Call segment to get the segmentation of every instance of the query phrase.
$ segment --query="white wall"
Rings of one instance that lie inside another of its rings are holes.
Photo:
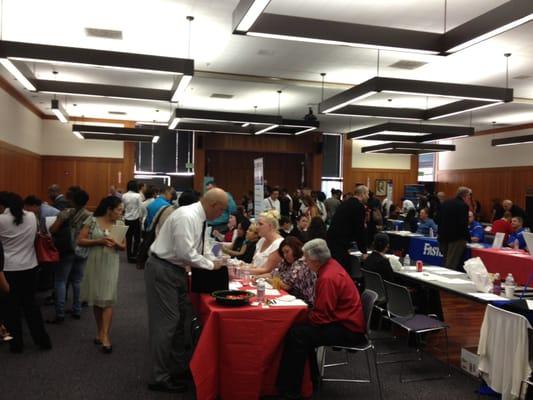
[[[64,124],[56,120],[43,120],[42,139],[42,155],[53,155],[68,156],[91,157],[116,158],[123,158],[123,142],[117,141],[89,140],[85,140],[79,139],[73,135],[71,123]]]
[[[524,130],[470,137],[453,141],[456,146],[456,151],[439,153],[438,160],[438,166],[439,170],[477,169],[484,168],[492,168],[512,166],[529,166],[533,165],[533,144],[524,144],[511,146],[495,147],[491,145],[492,139],[506,137],[529,135],[533,134],[533,129]]]
[[[17,100],[0,88],[0,140],[38,154],[41,154],[42,119],[30,111]]]
[[[369,141],[364,141],[352,140],[352,168],[366,168],[389,169],[405,169],[409,170],[411,168],[410,155],[385,154],[361,153],[361,148],[367,146],[381,143],[383,142]]]

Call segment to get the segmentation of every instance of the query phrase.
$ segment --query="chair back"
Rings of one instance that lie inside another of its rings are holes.
[[[361,299],[366,322],[367,332],[370,332],[370,326],[373,308],[374,308],[374,304],[378,298],[378,294],[372,290],[366,289],[361,296]]]
[[[415,311],[409,291],[405,286],[399,285],[388,281],[384,281],[385,286],[388,300],[387,307],[389,314],[390,314],[396,317],[412,317],[415,315]]]
[[[383,280],[380,274],[362,268],[361,269],[365,284],[365,288],[369,289],[377,293],[378,297],[378,301],[381,303],[387,303],[387,295]]]
[[[351,270],[350,274],[353,280],[354,279],[360,279],[362,276],[361,268],[361,264],[359,259],[358,257],[354,255],[350,255],[350,264]]]

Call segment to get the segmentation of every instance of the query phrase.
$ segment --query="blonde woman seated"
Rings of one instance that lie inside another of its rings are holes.
[[[260,238],[256,245],[255,253],[252,262],[252,271],[253,275],[260,275],[271,272],[281,261],[282,259],[280,255],[277,251],[283,239],[279,233],[279,213],[275,210],[270,210],[259,215],[257,226],[257,231]]]
[[[307,267],[304,260],[302,251],[303,243],[297,238],[289,235],[280,245],[278,252],[283,260],[278,264],[277,269],[273,271],[272,276],[273,286],[279,286],[275,284],[276,278],[280,280],[280,287],[296,297],[302,299],[309,304],[313,304],[314,300],[314,290],[316,279],[316,274]]]

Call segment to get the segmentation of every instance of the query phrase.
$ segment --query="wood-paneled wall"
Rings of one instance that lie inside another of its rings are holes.
[[[416,156],[411,156],[411,169],[387,169],[365,168],[352,168],[352,145],[351,140],[344,140],[343,165],[343,184],[344,192],[351,192],[355,189],[355,185],[359,183],[369,186],[370,190],[375,192],[376,188],[376,180],[391,180],[393,184],[393,200],[394,204],[399,204],[404,192],[404,185],[409,184],[416,184],[418,177],[418,160]],[[383,199],[385,197],[381,196],[377,198]]]
[[[70,186],[74,185],[78,185],[88,192],[90,196],[88,207],[95,208],[101,199],[107,195],[111,184],[124,190],[128,181],[133,178],[133,164],[135,147],[133,143],[124,143],[124,159],[106,158],[80,157],[56,156],[42,156],[43,171],[42,176],[42,189],[43,199],[46,195],[46,188],[50,185],[56,183],[64,190]]]
[[[236,201],[253,189],[253,160],[262,157],[264,162],[264,177],[267,181],[269,185],[276,185],[287,188],[291,192],[300,186],[301,168],[301,164],[304,160],[304,155],[293,155],[269,153],[257,153],[230,151],[206,151],[207,167],[206,173],[210,176],[213,176],[218,185],[233,194]]]
[[[41,156],[13,145],[0,141],[0,191],[9,191],[17,193],[24,197],[30,194],[38,194],[42,192],[42,163]]]
[[[197,133],[195,137],[195,166],[194,189],[203,192],[203,177],[208,174],[215,177],[218,184],[239,197],[253,189],[253,159],[260,157],[265,158],[265,177],[270,185],[285,186],[290,192],[301,185],[301,162],[305,163],[305,185],[318,190],[321,184],[322,166],[322,135],[318,133],[304,135],[296,137],[290,136],[251,136]]]
[[[533,188],[533,166],[519,167],[491,168],[460,170],[441,170],[437,171],[438,190],[445,192],[448,197],[453,196],[459,186],[466,186],[472,189],[473,193],[473,198],[480,201],[482,208],[482,218],[486,219],[490,217],[492,206],[492,199],[510,199],[519,206],[525,208],[525,195],[528,188]]]
[[[4,142],[0,141],[0,190],[13,191],[24,197],[30,194],[35,194],[46,200],[46,188],[52,184],[58,184],[63,190],[73,185],[79,185],[90,194],[89,207],[94,208],[98,204],[99,200],[107,194],[110,185],[125,188],[127,181],[133,178],[134,143],[124,143],[124,159],[81,157],[55,156],[41,156]]]

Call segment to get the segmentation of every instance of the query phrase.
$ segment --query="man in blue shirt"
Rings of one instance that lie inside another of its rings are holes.
[[[508,246],[515,248],[525,249],[527,247],[523,233],[524,233],[523,223],[523,219],[519,216],[512,217],[511,224],[514,232],[509,235]]]
[[[483,242],[484,238],[484,231],[483,227],[479,222],[474,219],[474,215],[472,211],[469,211],[468,217],[469,223],[469,228],[468,226],[470,237],[470,239],[472,243],[479,243]]]
[[[148,231],[152,223],[153,219],[157,214],[160,209],[165,206],[170,205],[173,195],[174,189],[168,186],[165,186],[158,197],[148,205],[147,209],[147,213],[145,221],[145,231]]]
[[[228,198],[228,206],[219,217],[211,221],[208,221],[208,225],[214,229],[212,230],[217,230],[221,233],[224,233],[228,230],[227,225],[230,215],[237,212],[237,207],[233,197],[229,192],[225,192]],[[213,180],[206,185],[206,192],[213,188],[217,187],[216,183]]]
[[[419,215],[420,220],[418,226],[416,233],[426,235],[424,236],[429,236],[432,229],[433,235],[437,234],[438,227],[434,221],[429,216],[429,211],[426,207],[420,210]]]

